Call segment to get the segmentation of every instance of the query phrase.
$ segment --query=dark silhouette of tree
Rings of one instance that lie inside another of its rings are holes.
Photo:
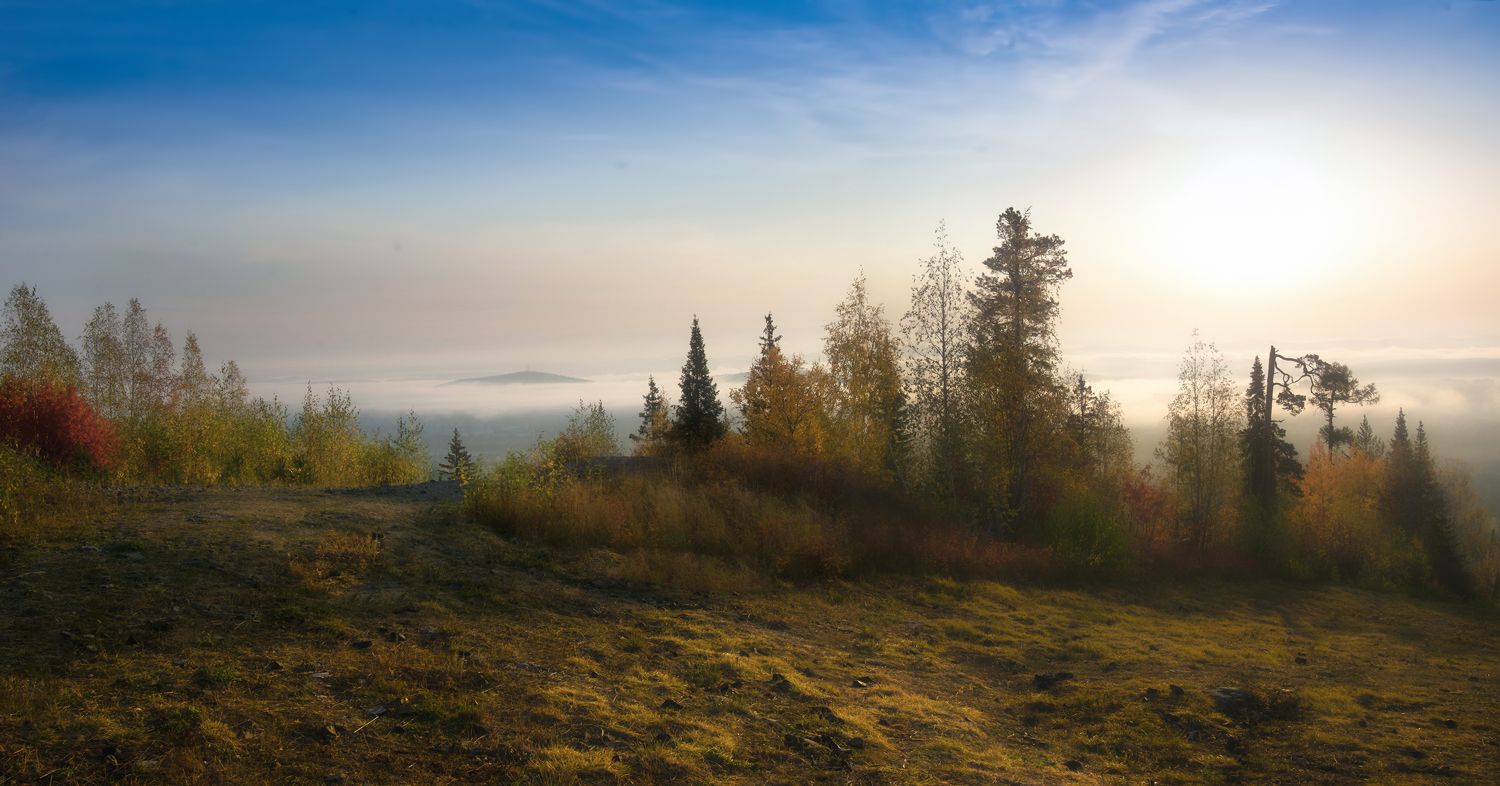
[[[698,318],[694,316],[691,330],[689,351],[680,381],[681,399],[676,408],[671,433],[678,443],[689,449],[706,447],[721,438],[727,431],[723,407],[719,400],[717,388],[709,370]]]
[[[997,233],[1001,242],[984,264],[990,272],[977,277],[970,299],[973,309],[966,377],[972,406],[976,464],[984,468],[991,522],[996,529],[1034,528],[1044,523],[1047,512],[1033,504],[1032,487],[1037,478],[1035,471],[1048,452],[1051,433],[1061,427],[1063,388],[1055,376],[1058,354],[1056,328],[1059,306],[1056,296],[1061,284],[1071,277],[1061,237],[1033,233],[1029,214],[1009,208],[997,219]]]
[[[1252,364],[1250,383],[1246,390],[1244,402],[1246,417],[1246,427],[1241,433],[1241,451],[1243,462],[1246,492],[1259,502],[1274,498],[1279,480],[1287,480],[1292,494],[1298,493],[1296,483],[1303,475],[1303,468],[1294,445],[1285,439],[1287,431],[1275,421],[1265,416],[1266,377],[1259,355]]]
[[[774,348],[779,350],[779,342],[783,336],[776,335],[776,329],[773,321],[772,314],[768,312],[765,318],[765,328],[760,343],[760,348],[763,355],[769,350]]]
[[[458,429],[455,429],[449,445],[448,453],[439,466],[439,474],[440,478],[445,475],[454,480],[458,480],[461,484],[466,483],[476,475],[476,464],[462,443]]]
[[[1333,459],[1336,446],[1353,442],[1354,432],[1349,428],[1336,429],[1334,425],[1335,408],[1341,404],[1361,405],[1378,403],[1380,398],[1373,383],[1362,387],[1345,364],[1322,360],[1316,353],[1304,357],[1306,372],[1312,383],[1310,402],[1324,413],[1326,424],[1320,431],[1328,447],[1330,460]]]
[[[1387,520],[1421,545],[1433,579],[1445,589],[1466,598],[1472,593],[1459,550],[1447,503],[1438,479],[1424,427],[1420,422],[1415,440],[1410,437],[1403,411],[1399,411],[1395,430],[1387,452],[1385,485],[1381,500]]]

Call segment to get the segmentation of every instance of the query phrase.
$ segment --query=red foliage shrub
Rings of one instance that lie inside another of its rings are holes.
[[[90,406],[73,386],[64,386],[48,381],[36,382],[12,376],[0,383],[0,441],[16,450],[45,460],[60,468],[107,470],[114,466],[117,444],[113,425]]]

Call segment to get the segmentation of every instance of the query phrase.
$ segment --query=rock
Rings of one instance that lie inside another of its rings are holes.
[[[1294,663],[1297,665],[1307,665],[1309,660],[1305,657],[1299,656],[1294,659]]]
[[[867,744],[863,737],[857,737],[849,740],[847,744],[850,749],[859,750],[865,749]]]
[[[1059,672],[1055,673],[1037,674],[1033,678],[1033,684],[1038,689],[1050,689],[1062,681],[1072,679],[1074,675],[1069,672]]]
[[[1443,725],[1450,729],[1456,729],[1457,725],[1458,725],[1456,721],[1452,719],[1446,719],[1442,721]]]
[[[1147,688],[1144,693],[1144,696],[1146,700],[1150,701],[1158,699],[1161,695],[1161,691],[1156,688]]]
[[[352,648],[357,649],[368,649],[373,646],[373,642],[370,640],[358,640],[351,644]]]
[[[1243,707],[1251,701],[1252,697],[1250,693],[1244,689],[1233,687],[1219,687],[1207,692],[1219,710],[1228,713],[1235,712]]]
[[[272,660],[267,667],[267,671],[278,671],[283,670],[286,668],[284,664],[277,660]]]
[[[789,747],[797,749],[804,749],[813,744],[812,741],[801,736],[788,733],[784,735],[784,743]]]
[[[150,629],[157,632],[166,632],[174,630],[175,626],[171,621],[165,620],[157,620],[146,623]]]
[[[172,660],[172,665],[181,668],[187,666],[187,661],[183,659]]]
[[[675,710],[681,710],[685,707],[671,698],[666,698],[659,707],[664,709]]]
[[[1064,766],[1071,771],[1080,771],[1082,768],[1082,763],[1076,760],[1069,760],[1064,762]]]
[[[1360,719],[1358,722],[1359,727],[1365,728],[1369,725],[1365,719]]]
[[[809,711],[820,716],[825,720],[830,722],[842,724],[844,720],[832,711],[831,708],[824,706],[814,706],[809,708]]]
[[[374,707],[369,707],[364,710],[365,714],[374,717],[378,717],[385,714],[388,711],[382,706],[372,706]]]
[[[122,554],[122,557],[131,561],[140,561],[145,559],[145,555],[141,552],[127,552]]]
[[[1120,664],[1116,661],[1112,661],[1104,666],[1102,670],[1105,673],[1111,673],[1118,670],[1120,668]]]
[[[673,739],[669,733],[665,732],[661,732],[654,737],[655,741],[663,744],[670,743]]]
[[[391,631],[385,634],[387,641],[394,643],[398,643],[406,641],[407,639],[406,635],[397,631]]]
[[[1169,687],[1170,695],[1174,697],[1180,697],[1184,696],[1186,692],[1185,689],[1178,685],[1172,684]]]

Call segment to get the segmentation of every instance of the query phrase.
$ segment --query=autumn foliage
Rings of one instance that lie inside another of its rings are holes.
[[[114,426],[80,396],[76,387],[48,380],[28,380],[12,375],[0,383],[0,435],[4,435],[6,446],[20,453],[41,459],[60,469],[88,472],[108,471],[115,466],[118,447]]]

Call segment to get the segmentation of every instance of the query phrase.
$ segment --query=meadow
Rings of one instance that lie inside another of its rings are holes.
[[[0,569],[0,783],[1004,783],[1474,783],[1500,780],[1495,682],[1500,676],[1500,620],[1491,606],[1267,579],[1165,578],[973,579],[873,570],[797,577],[695,551],[557,544],[481,522],[451,482],[354,489],[311,487],[116,487],[53,517],[58,526],[5,546]]]

